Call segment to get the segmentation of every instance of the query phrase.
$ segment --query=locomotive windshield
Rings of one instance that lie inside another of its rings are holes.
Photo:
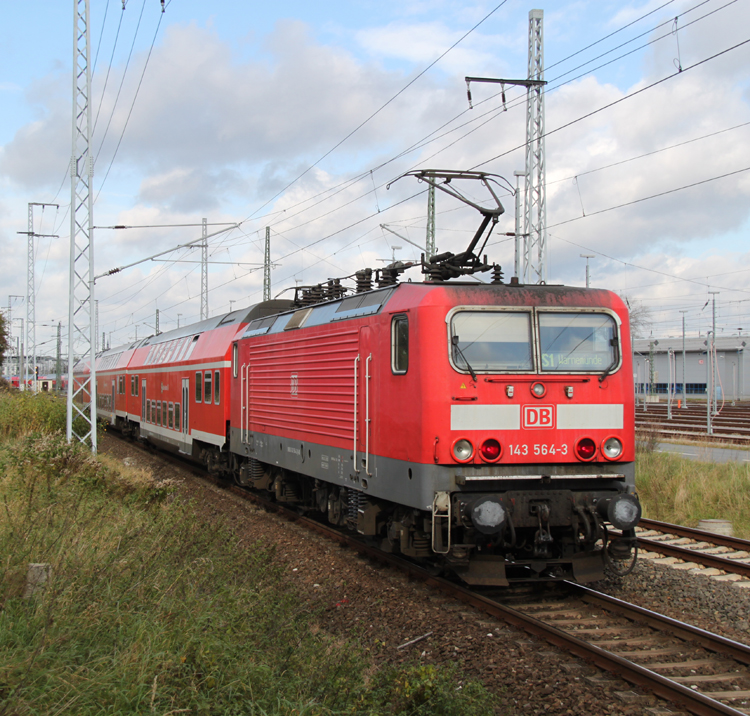
[[[532,369],[531,314],[527,312],[481,311],[461,311],[454,316],[451,322],[451,327],[453,342],[453,362],[459,369],[485,372]]]
[[[607,313],[592,312],[460,310],[450,318],[451,357],[454,367],[460,371],[489,373],[505,371],[542,372],[610,372],[620,360],[617,350],[617,331],[614,319]],[[532,327],[532,317],[536,322],[539,353],[535,355]]]
[[[610,370],[617,363],[615,323],[611,316],[601,313],[552,313],[540,312],[538,316],[539,322],[540,350],[542,362],[541,371],[565,372],[574,371],[588,371],[597,372]]]

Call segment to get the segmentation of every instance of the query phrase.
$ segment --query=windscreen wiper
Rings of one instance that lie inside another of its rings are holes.
[[[477,378],[476,374],[466,358],[464,354],[459,345],[459,336],[455,334],[452,338],[452,343],[455,348],[461,357],[464,361],[467,367],[474,382],[476,382]]]

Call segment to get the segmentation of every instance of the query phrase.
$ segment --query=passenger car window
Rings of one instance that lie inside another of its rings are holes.
[[[195,401],[198,403],[202,402],[202,376],[201,372],[195,372]]]
[[[211,371],[206,371],[204,375],[204,403],[208,404],[211,403]]]
[[[396,316],[392,319],[391,332],[391,348],[392,370],[393,374],[404,374],[408,371],[409,349],[409,331],[408,316],[403,315],[401,316]]]
[[[220,371],[214,371],[214,403],[218,405],[220,401]]]

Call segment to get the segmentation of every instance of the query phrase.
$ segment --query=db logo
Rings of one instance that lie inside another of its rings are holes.
[[[554,409],[554,405],[528,405],[523,407],[523,428],[527,429],[542,428],[555,428]]]

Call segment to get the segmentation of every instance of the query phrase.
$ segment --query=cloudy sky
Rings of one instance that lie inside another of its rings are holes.
[[[210,239],[209,308],[211,316],[261,300],[264,227],[271,229],[274,295],[289,287],[347,275],[364,266],[377,267],[392,257],[418,260],[420,250],[379,227],[385,224],[417,244],[425,242],[425,187],[408,177],[386,190],[387,183],[412,168],[479,169],[509,178],[524,167],[525,90],[508,87],[504,104],[496,85],[473,85],[474,108],[469,110],[464,77],[526,78],[529,5],[512,0],[364,0],[268,3],[166,1],[164,14],[157,0],[91,0],[91,30],[95,227],[127,225],[138,229],[95,229],[96,274],[200,238],[203,217],[212,233],[237,222],[240,226]],[[689,336],[710,328],[709,291],[717,291],[717,325],[722,336],[750,325],[750,0],[656,0],[649,2],[578,0],[543,4],[546,101],[549,282],[582,286],[589,253],[592,285],[614,289],[649,312],[654,335],[679,334],[684,314]],[[59,204],[34,208],[34,232],[60,236],[35,239],[37,341],[41,352],[54,353],[53,325],[67,322],[72,82],[73,2],[45,0],[33,4],[4,2],[0,39],[0,248],[3,258],[1,305],[25,292],[28,202]],[[200,308],[200,252],[182,249],[96,282],[99,322],[113,346],[152,333],[157,307],[162,331],[198,319]],[[462,251],[478,226],[479,214],[439,194],[436,243],[440,250]],[[512,276],[513,244],[503,233],[514,230],[514,199],[503,194],[506,209],[486,252]],[[11,300],[13,317],[24,315],[23,300]]]

